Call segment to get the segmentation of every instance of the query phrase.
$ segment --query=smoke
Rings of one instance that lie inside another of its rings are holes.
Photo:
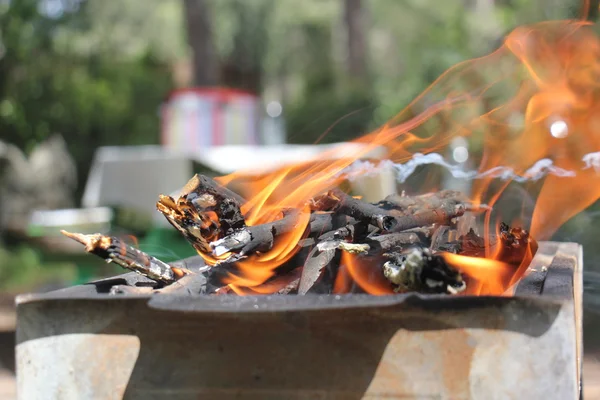
[[[585,164],[586,164],[585,169],[592,168],[597,172],[600,172],[600,152],[592,152],[594,153],[589,153],[585,155],[582,159]]]
[[[481,172],[470,170],[465,170],[459,165],[446,161],[442,155],[437,153],[424,154],[415,153],[410,161],[400,164],[386,160],[375,164],[369,161],[358,160],[344,170],[343,174],[351,181],[360,176],[372,176],[384,170],[395,169],[398,182],[403,183],[415,172],[418,167],[425,165],[438,165],[447,170],[454,178],[470,180],[488,178],[494,178],[502,180],[510,180],[521,183],[539,180],[548,175],[553,175],[561,177],[576,177],[575,171],[568,170],[555,166],[552,160],[547,158],[539,160],[535,164],[522,174],[517,174],[512,167],[500,166]],[[600,152],[588,154],[582,158],[587,168],[592,167],[600,171]]]

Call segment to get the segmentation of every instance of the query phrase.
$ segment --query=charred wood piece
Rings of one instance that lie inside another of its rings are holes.
[[[333,243],[331,246],[323,246],[323,241],[310,252],[304,265],[298,287],[298,294],[303,295],[311,291],[324,273],[326,268],[339,260],[337,248],[338,242]]]
[[[385,231],[389,231],[394,225],[394,217],[384,210],[376,205],[364,202],[349,195],[338,189],[334,189],[323,195],[315,197],[311,202],[311,206],[314,210],[323,211],[332,211],[338,213],[347,215],[352,217],[358,221],[368,223]]]
[[[373,226],[367,223],[359,222],[355,222],[353,218],[351,221],[344,226],[338,228],[334,230],[328,232],[318,237],[318,240],[322,241],[329,240],[342,240],[350,242],[360,241],[363,238],[368,236],[372,233],[378,233],[380,229],[376,228],[373,232]]]
[[[438,293],[455,294],[461,292],[466,288],[466,284],[459,272],[448,265],[440,255],[433,254],[429,248],[415,248],[411,250],[403,253],[394,253],[386,255],[391,259],[384,264],[383,269],[384,276],[395,286],[394,290],[398,292],[405,292]]]
[[[439,207],[409,215],[401,216],[394,218],[394,223],[389,231],[398,232],[405,231],[411,229],[437,224],[440,225],[447,225],[451,223],[454,218],[462,216],[466,210],[462,204],[456,204],[452,202],[443,204]]]
[[[521,228],[512,228],[505,223],[501,223],[497,235],[492,235],[489,240],[489,250],[497,260],[514,265],[519,265],[526,256],[528,251],[532,257],[537,251],[538,245],[534,238],[530,236],[529,232]],[[468,233],[462,236],[455,241],[451,242],[447,242],[439,247],[440,250],[473,257],[486,257],[486,246],[484,238],[477,235],[472,228]]]
[[[423,239],[415,232],[398,232],[396,233],[392,233],[369,237],[366,242],[372,246],[370,247],[376,247],[381,250],[386,251],[401,249],[423,243]]]
[[[370,248],[369,244],[353,243],[340,240],[329,240],[327,241],[321,241],[317,246],[318,250],[321,251],[335,250],[338,249],[347,252],[351,254],[365,254],[369,252]]]
[[[526,256],[526,252],[530,252],[530,255],[536,254],[538,247],[537,241],[531,237],[528,231],[521,228],[513,228],[502,222],[499,229],[499,239],[498,243],[501,247],[497,258],[505,262],[515,265],[519,265]]]
[[[462,204],[466,211],[478,212],[491,210],[490,206],[483,204],[473,204],[465,195],[460,192],[451,190],[443,190],[438,192],[425,194],[417,196],[408,196],[404,193],[400,195],[391,195],[387,197],[382,201],[376,204],[380,207],[387,210],[394,210],[400,212],[404,215],[408,215],[413,214],[427,210],[443,207],[447,203]]]
[[[435,224],[449,224],[451,220],[464,214],[466,210],[465,205],[453,199],[442,201],[434,207],[429,207],[418,212],[412,213],[402,213],[398,215],[391,210],[387,210],[377,205],[361,201],[350,196],[338,189],[334,189],[324,195],[314,198],[311,205],[313,209],[324,211],[331,211],[348,215],[359,221],[371,224],[386,232],[398,232],[416,228],[423,227]]]
[[[156,258],[128,245],[119,239],[115,237],[106,236],[101,234],[88,234],[72,233],[62,230],[62,234],[84,245],[85,251],[100,257],[108,262],[112,262],[126,269],[134,271],[146,277],[166,285],[171,284],[191,272],[186,269],[172,266]]]
[[[339,215],[332,213],[312,213],[309,226],[309,231],[311,235],[320,236],[336,230],[348,224],[354,223],[355,221],[348,218],[344,215]]]
[[[184,187],[180,192],[170,196],[160,195],[157,204],[157,208],[166,218],[193,246],[198,252],[207,253],[211,251],[209,243],[231,234],[236,230],[242,229],[245,225],[245,220],[240,208],[244,200],[238,195],[209,178],[201,175],[195,175]]]
[[[291,231],[297,226],[298,214],[294,209],[285,213],[283,218],[269,223],[244,227],[223,238],[210,243],[213,255],[220,256],[230,251],[242,256],[255,252],[263,252],[271,249],[277,236]],[[312,214],[307,228],[310,234],[318,234],[324,231],[330,231],[346,223],[346,218],[327,213],[328,214]]]
[[[277,290],[277,294],[283,295],[292,294],[297,294],[298,292],[300,282],[300,278],[296,278],[284,287],[278,291]]]
[[[443,244],[447,242],[448,235],[449,231],[449,227],[447,226],[438,226],[435,230],[431,238],[431,242],[430,246],[429,246],[432,251],[435,251],[440,248]]]
[[[210,243],[210,247],[214,255],[219,256],[229,252],[235,252],[242,256],[255,251],[263,252],[271,249],[274,243],[275,237],[291,231],[296,227],[298,219],[298,213],[294,211],[285,214],[282,218],[273,222],[269,223],[245,227],[237,230],[225,237]]]

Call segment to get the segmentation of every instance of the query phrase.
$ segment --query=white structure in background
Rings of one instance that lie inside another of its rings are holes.
[[[96,152],[85,189],[82,201],[82,206],[88,208],[107,206],[115,206],[133,208],[150,213],[156,223],[164,226],[168,225],[163,216],[156,212],[156,203],[159,194],[169,194],[181,188],[189,180],[193,173],[193,165],[189,157],[179,153],[167,150],[160,146],[132,146],[130,147],[101,147]]]
[[[58,236],[58,232],[62,229],[89,234],[100,232],[108,232],[110,228],[110,223],[113,217],[113,213],[111,209],[107,207],[98,207],[94,208],[74,209],[42,210],[37,210],[33,212],[29,220],[28,233],[33,236],[41,237],[54,236]]]
[[[356,153],[351,146],[359,146],[354,144],[314,145],[285,145],[286,140],[283,107],[279,101],[271,100],[262,106],[258,97],[243,91],[218,88],[190,88],[173,92],[164,106],[162,112],[162,136],[161,143],[166,150],[181,154],[205,166],[219,174],[226,174],[241,170],[258,173],[267,171],[291,164],[316,159],[324,152],[336,148],[335,154],[329,154],[333,158],[343,157]],[[357,179],[353,182],[356,191],[362,193],[366,200],[377,201],[389,194],[396,193],[396,182],[393,169],[389,168],[373,175]],[[378,149],[363,156],[377,159],[384,155]],[[171,172],[164,172],[170,176]]]
[[[168,149],[189,154],[194,154],[216,146],[239,145],[278,145],[286,143],[282,104],[277,101],[270,101],[263,107],[258,97],[250,93],[238,90],[221,88],[190,88],[174,91],[162,108],[162,128],[161,143]]]
[[[276,101],[269,101],[266,106],[265,109],[267,116],[262,119],[261,132],[262,143],[266,145],[281,145],[286,142],[285,127],[283,116],[282,118],[283,108],[280,102]]]
[[[245,92],[232,89],[212,88],[192,88],[174,91],[162,109],[162,143],[167,149],[188,153],[202,151],[210,147],[229,144],[246,145],[260,144],[259,134],[260,120],[259,100],[257,96]]]
[[[468,148],[468,141],[462,137],[455,137],[450,143],[448,151],[450,159],[457,165],[461,166],[462,169],[466,171],[472,170],[469,158],[470,156]],[[448,172],[446,172],[443,184],[444,189],[456,190],[464,193],[468,195],[471,191],[472,182],[468,179],[455,178]]]
[[[195,161],[219,173],[226,174],[242,170],[249,172],[261,173],[271,171],[286,165],[313,160],[321,159],[325,156],[329,159],[337,159],[358,154],[365,145],[353,143],[336,143],[334,144],[312,145],[300,145],[288,144],[257,146],[221,146],[212,148],[207,151],[199,152],[189,156]],[[382,154],[382,149],[376,149],[367,153],[364,157],[380,158]]]
[[[337,143],[324,145],[297,145],[247,146],[221,146],[213,148],[208,151],[199,153],[194,156],[194,160],[217,172],[225,174],[240,171],[259,173],[266,172],[288,165],[305,161],[322,159],[326,157],[330,159],[337,159],[350,156],[351,157],[364,151],[364,145],[355,143]],[[397,182],[396,174],[391,164],[377,169],[377,173],[365,175],[352,180],[353,190],[367,201],[377,202],[388,195],[396,193]],[[383,148],[376,148],[362,155],[364,158],[381,159],[385,153]]]
[[[336,159],[355,154],[362,149],[362,145],[351,142],[325,145],[229,146],[218,146],[205,151],[186,155],[168,150],[160,146],[102,147],[97,150],[86,186],[82,202],[85,208],[111,206],[132,207],[152,213],[156,222],[162,225],[168,223],[156,210],[155,205],[159,194],[168,194],[179,190],[191,177],[193,173],[192,160],[222,176],[239,170],[251,173],[265,173],[290,164],[311,160]],[[358,179],[353,182],[357,193],[362,195],[368,200],[376,201],[395,191],[396,179],[392,171],[386,171],[378,175]],[[376,159],[383,155],[382,149],[375,149],[364,156]]]

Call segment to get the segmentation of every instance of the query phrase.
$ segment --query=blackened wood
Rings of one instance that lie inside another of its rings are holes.
[[[171,225],[179,231],[198,252],[207,253],[211,251],[209,243],[232,233],[244,227],[245,220],[241,210],[241,204],[245,201],[241,197],[208,177],[196,174],[178,193],[171,196],[160,195],[156,207],[163,214]]]
[[[298,294],[302,295],[308,293],[322,275],[325,269],[336,257],[337,249],[335,248],[329,248],[322,250],[317,246],[310,252],[302,270],[302,274],[298,288]]]
[[[168,285],[192,272],[183,268],[173,267],[166,263],[160,260],[126,244],[118,238],[97,234],[88,235],[77,233],[72,233],[62,230],[62,234],[84,245],[86,251],[102,258],[109,262],[113,262],[122,267],[136,272],[155,281]]]
[[[278,291],[277,294],[285,295],[289,294],[293,294],[297,293],[300,281],[300,278],[296,278],[283,288]]]
[[[210,243],[210,247],[217,256],[230,252],[235,252],[242,256],[257,251],[264,252],[270,250],[273,246],[275,237],[293,230],[297,225],[299,215],[297,211],[293,210],[284,215],[281,219],[268,223],[244,227],[233,232],[229,235],[220,239]]]
[[[313,234],[319,236],[326,233],[339,228],[353,221],[349,221],[345,215],[340,215],[332,213],[312,213],[309,227],[309,231],[311,235]]]
[[[499,240],[497,241],[497,245],[501,246],[496,258],[505,262],[515,265],[521,264],[525,257],[530,256],[531,258],[536,254],[538,247],[537,241],[529,235],[529,232],[521,228],[514,228],[510,227],[506,224],[502,223],[499,230]]]
[[[387,210],[392,210],[400,212],[405,215],[412,214],[430,209],[434,209],[442,207],[447,203],[462,204],[466,211],[484,211],[491,208],[484,204],[472,204],[468,198],[460,192],[451,190],[442,190],[442,191],[415,196],[408,196],[404,194],[398,195],[390,195],[376,205]]]
[[[318,237],[318,240],[344,240],[354,242],[360,242],[363,238],[367,237],[370,232],[368,228],[372,226],[367,223],[359,222],[352,222],[340,227],[335,230],[330,231]]]
[[[450,223],[452,219],[463,215],[465,211],[464,205],[448,202],[437,208],[416,213],[411,215],[406,215],[393,218],[395,219],[390,224],[388,231],[398,232],[420,227],[423,227],[435,224],[446,225]]]
[[[205,293],[215,293],[219,291],[219,290],[223,291],[222,287],[227,286],[226,282],[230,281],[231,276],[237,276],[241,275],[241,271],[235,263],[225,263],[227,262],[217,264],[211,267],[208,271],[204,272],[204,276],[206,277],[206,282]]]
[[[352,197],[338,189],[334,189],[324,195],[314,198],[312,202],[312,208],[324,211],[332,211],[348,215],[359,221],[365,222],[378,227],[384,231],[393,232],[397,232],[437,224],[449,224],[453,218],[463,215],[465,211],[465,206],[453,198],[441,200],[433,206],[429,206],[428,208],[412,214],[395,215],[391,210],[387,210],[378,205],[368,203]],[[434,196],[429,197],[438,199]]]
[[[315,197],[312,202],[313,208],[322,211],[332,211],[350,216],[359,221],[368,223],[384,230],[389,230],[394,222],[394,218],[390,213],[376,205],[368,203],[352,197],[338,189],[333,189],[326,194],[321,196]]]
[[[220,184],[207,176],[197,174],[190,179],[177,195],[180,197],[183,196],[187,196],[191,201],[197,196],[207,193],[213,195],[218,200],[233,200],[240,205],[246,201],[243,197]]]
[[[398,250],[417,244],[421,244],[422,240],[416,232],[399,232],[397,233],[392,233],[369,237],[365,242],[369,244],[373,247],[373,244],[377,244],[376,250],[388,251],[393,249]]]
[[[245,223],[244,217],[240,210],[241,206],[245,201],[241,196],[218,183],[209,177],[202,175],[195,175],[182,189],[178,195],[180,199],[184,199],[195,207],[199,212],[209,211],[213,211],[218,215],[220,224],[224,234],[236,229],[243,227]]]
[[[447,234],[449,230],[449,227],[443,225],[436,228],[431,238],[431,242],[430,246],[429,246],[431,250],[435,251],[440,248],[443,244],[447,242]]]
[[[264,252],[271,249],[277,236],[289,232],[297,227],[298,215],[298,211],[294,210],[288,210],[281,219],[271,222],[263,224],[244,227],[223,238],[213,242],[210,245],[216,255],[220,255],[229,252],[234,252],[240,255],[246,255],[258,251]],[[347,220],[346,216],[335,215],[331,213],[313,213],[310,217],[310,221],[307,229],[310,234],[319,234],[323,232],[328,232],[345,224]]]

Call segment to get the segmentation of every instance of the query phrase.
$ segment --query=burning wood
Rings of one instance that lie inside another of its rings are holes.
[[[466,234],[458,236],[457,227],[468,214],[491,210],[486,206],[473,204],[459,192],[445,191],[420,196],[394,195],[374,204],[353,197],[338,189],[329,190],[310,199],[303,208],[292,209],[283,207],[267,222],[256,224],[247,223],[245,199],[208,178],[196,175],[176,196],[159,196],[157,208],[199,253],[210,267],[194,271],[165,263],[125,244],[119,239],[98,234],[90,235],[63,233],[85,245],[87,251],[166,285],[171,285],[180,279],[182,285],[188,280],[202,281],[199,292],[219,294],[233,293],[242,294],[272,293],[289,294],[363,292],[378,294],[400,292],[440,293],[453,294],[464,292],[472,281],[480,293],[483,284],[481,274],[474,274],[447,255],[452,254],[509,265],[514,276],[522,263],[530,260],[538,246],[525,230],[501,225],[499,231],[488,243],[471,228]],[[503,278],[502,290],[506,290],[508,280]],[[295,232],[297,240],[290,242],[290,234]],[[260,261],[274,261],[265,267]],[[491,272],[490,279],[499,279]]]
[[[395,285],[395,291],[415,291],[427,293],[448,293],[455,294],[463,291],[467,287],[460,273],[455,269],[450,267],[441,256],[433,254],[428,248],[416,248],[403,254],[396,253],[389,256],[392,259],[383,265],[383,272],[386,278]]]
[[[139,273],[142,275],[161,283],[168,285],[191,272],[185,269],[169,265],[160,260],[126,244],[116,237],[111,237],[100,234],[94,234],[86,235],[78,233],[72,233],[62,230],[61,233],[70,238],[84,245],[87,252],[98,256],[104,259],[108,262],[113,262],[122,267]]]

